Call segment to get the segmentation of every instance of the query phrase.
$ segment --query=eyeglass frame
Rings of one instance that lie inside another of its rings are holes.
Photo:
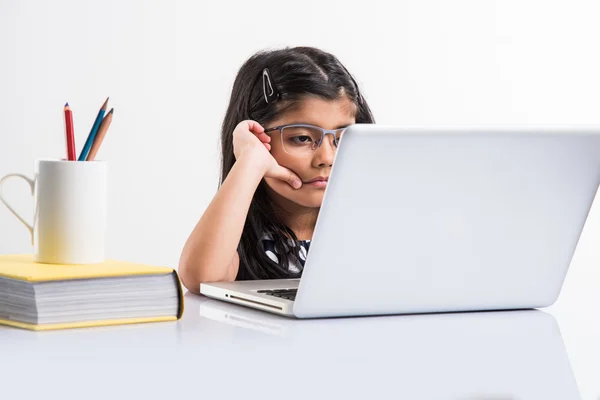
[[[283,129],[291,127],[298,127],[311,128],[319,130],[323,133],[317,147],[312,152],[316,152],[321,146],[324,141],[326,135],[331,134],[333,138],[333,143],[335,148],[338,148],[336,133],[341,130],[343,134],[343,132],[347,127],[340,128],[329,130],[322,128],[318,126],[307,124],[285,124],[287,125],[282,125],[270,128],[264,130],[265,135],[270,132],[278,130],[281,136]],[[285,152],[285,145],[284,150]]]

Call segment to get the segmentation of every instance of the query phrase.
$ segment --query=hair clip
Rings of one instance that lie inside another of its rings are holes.
[[[262,73],[263,83],[263,91],[265,99],[267,104],[275,102],[279,97],[279,93],[275,92],[272,82],[269,70],[265,68]]]

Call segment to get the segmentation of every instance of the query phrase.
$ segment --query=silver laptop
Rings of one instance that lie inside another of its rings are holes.
[[[206,296],[290,317],[305,318],[540,308],[552,305],[557,299],[600,182],[600,127],[565,126],[485,127],[399,127],[356,123],[345,130],[338,149],[301,279],[201,284],[200,291]]]

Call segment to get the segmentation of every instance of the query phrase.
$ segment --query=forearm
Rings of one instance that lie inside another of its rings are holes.
[[[256,189],[264,174],[260,166],[250,155],[238,159],[192,232],[184,247],[180,261],[179,272],[187,288],[194,287],[202,282],[212,281],[233,280],[237,271],[238,264],[232,262],[236,253],[250,205]]]

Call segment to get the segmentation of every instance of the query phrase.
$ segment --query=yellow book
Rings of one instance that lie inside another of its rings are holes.
[[[184,308],[183,291],[177,272],[172,268],[153,266],[113,260],[108,260],[101,264],[79,265],[45,264],[34,262],[33,255],[0,255],[0,324],[33,330],[48,330],[177,320],[182,317]]]

